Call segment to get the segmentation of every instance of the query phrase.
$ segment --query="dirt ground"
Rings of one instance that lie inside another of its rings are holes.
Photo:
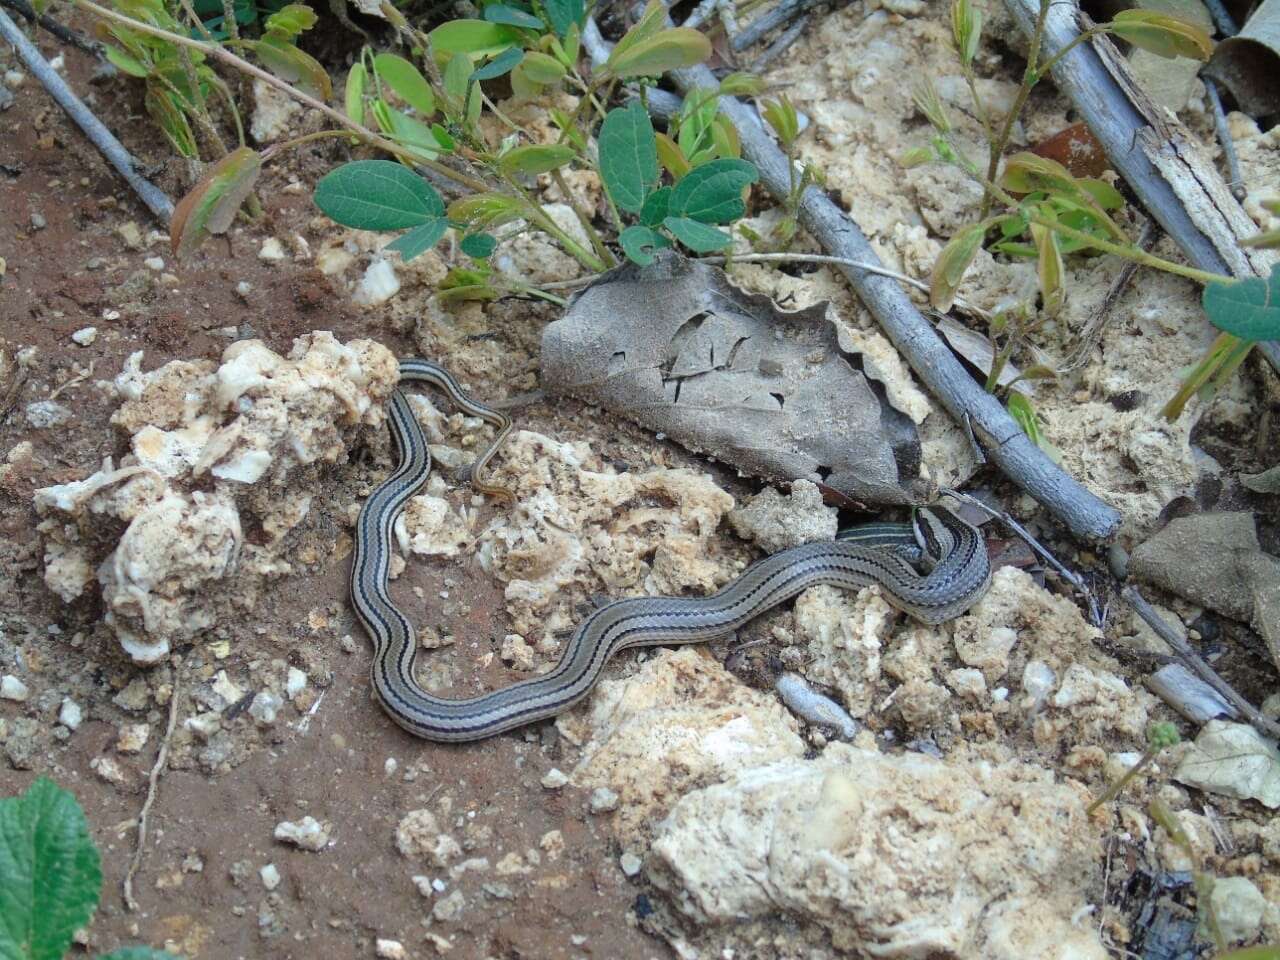
[[[269,168],[260,190],[265,218],[244,232],[211,242],[189,263],[174,264],[166,243],[147,243],[149,214],[30,77],[0,124],[0,351],[36,350],[29,372],[0,403],[0,458],[30,443],[0,484],[0,667],[21,660],[32,690],[27,703],[1,702],[0,795],[14,795],[43,773],[77,793],[103,852],[104,897],[88,937],[92,953],[139,941],[202,959],[374,956],[374,939],[401,940],[413,957],[433,955],[424,939],[431,903],[414,885],[414,868],[396,851],[396,826],[407,812],[451,799],[451,828],[469,858],[521,854],[528,870],[513,876],[422,871],[464,894],[467,910],[446,931],[456,958],[659,958],[675,954],[639,925],[651,909],[643,880],[625,876],[607,821],[589,814],[586,790],[545,788],[540,781],[563,757],[552,726],[460,747],[425,744],[394,727],[369,696],[369,645],[346,604],[349,542],[345,517],[367,475],[360,464],[342,466],[295,536],[299,572],[270,582],[250,621],[225,626],[231,649],[222,659],[199,643],[176,650],[193,678],[206,679],[221,669],[241,684],[273,660],[301,668],[317,680],[318,702],[306,723],[286,705],[289,721],[260,731],[243,709],[228,724],[235,747],[208,771],[188,753],[162,779],[137,884],[138,913],[123,909],[120,885],[135,844],[133,827],[170,709],[153,697],[131,702],[126,692],[137,673],[103,624],[99,597],[63,604],[45,586],[33,490],[84,477],[127,449],[94,382],[114,378],[131,352],[145,350],[145,370],[175,359],[218,359],[233,335],[258,337],[283,354],[303,332],[329,329],[340,341],[371,337],[403,356],[414,352],[414,343],[390,307],[358,310],[330,280],[304,263],[259,259],[261,239],[293,237],[314,215],[308,185],[334,165],[327,147],[301,151],[286,165]],[[467,557],[413,562],[394,588],[408,610],[443,592],[469,615],[450,624],[457,645],[430,655],[484,663],[459,684],[478,691],[511,679],[496,654],[506,631],[500,586]],[[697,466],[735,495],[749,489],[743,481],[641,431],[570,402],[522,407],[520,422],[553,437],[588,440],[609,461]],[[183,180],[136,97],[122,84],[92,85],[90,59],[67,49],[67,74],[135,155],[162,168],[157,180],[173,193]],[[1234,643],[1234,631],[1218,643],[1217,669],[1256,701],[1276,687],[1275,671],[1257,642]],[[514,302],[490,313],[507,321],[479,335],[511,343],[513,357],[526,357],[552,310],[544,304]],[[275,824],[309,815],[330,825],[333,844],[318,853],[273,841]],[[26,405],[52,398],[71,410],[71,419],[47,429],[31,426]],[[504,382],[475,382],[479,396],[501,396],[536,384],[515,359]],[[120,724],[146,721],[152,734],[139,754],[116,750]],[[70,735],[54,724],[64,696],[84,707],[84,723]],[[258,873],[270,863],[282,881],[268,892]],[[98,337],[82,347],[70,335],[91,325]],[[43,34],[36,38],[49,57],[61,50]],[[104,757],[120,770],[114,781],[102,774]]]
[[[0,657],[10,664],[18,647],[37,682],[25,707],[5,702],[0,721],[8,724],[10,760],[0,765],[0,793],[12,796],[42,772],[77,793],[103,852],[104,896],[90,935],[94,951],[139,941],[212,960],[251,957],[372,956],[374,937],[402,940],[416,951],[429,902],[418,893],[395,846],[396,824],[407,812],[451,794],[456,815],[490,859],[534,849],[550,831],[561,831],[565,853],[519,878],[518,893],[483,893],[478,881],[448,882],[468,895],[467,935],[452,957],[645,957],[666,955],[667,948],[634,928],[640,888],[623,876],[608,832],[588,815],[582,790],[546,791],[538,781],[556,763],[558,748],[513,734],[461,749],[423,744],[391,725],[369,695],[369,646],[346,606],[348,558],[332,549],[343,529],[335,515],[356,499],[348,476],[343,498],[314,509],[301,536],[317,558],[303,575],[273,582],[253,623],[233,628],[234,651],[216,667],[241,677],[251,661],[276,658],[303,665],[327,656],[332,676],[308,728],[246,750],[244,762],[213,778],[196,769],[168,771],[151,815],[153,840],[138,878],[139,914],[123,911],[120,884],[134,844],[132,829],[167,712],[155,706],[132,717],[110,701],[136,672],[100,626],[100,598],[64,605],[44,587],[32,490],[82,476],[125,449],[93,380],[113,378],[129,354],[142,348],[147,370],[173,359],[220,358],[229,325],[286,353],[294,337],[314,329],[331,330],[339,340],[374,337],[401,355],[413,353],[411,341],[390,331],[381,311],[352,312],[324,277],[305,267],[259,261],[257,242],[215,243],[190,264],[174,265],[165,244],[131,250],[119,229],[132,222],[145,236],[156,224],[30,77],[10,110],[0,114],[0,255],[8,265],[0,287],[0,349],[36,348],[37,359],[0,419],[0,451],[30,441],[34,450],[0,490]],[[395,589],[437,595],[447,574],[461,582],[453,596],[476,613],[455,628],[459,649],[495,649],[503,637],[501,589],[470,559],[455,563],[416,563]],[[98,106],[122,140],[146,162],[170,162],[147,118],[113,86],[97,88]],[[288,236],[313,215],[308,194],[282,192],[284,178],[262,189],[266,220],[253,234]],[[141,754],[123,759],[124,784],[107,783],[90,770],[94,758],[114,753],[119,722],[151,721],[154,734]],[[334,845],[319,854],[273,842],[274,824],[308,815],[333,824]],[[32,429],[23,409],[54,394],[75,416],[52,429]],[[86,709],[84,725],[63,742],[50,736],[61,697],[72,696]],[[67,52],[68,75],[78,90],[90,90],[88,58]],[[257,873],[274,862],[283,882],[268,895]],[[521,417],[554,431],[550,410],[531,408]],[[502,684],[509,676],[499,661],[475,685]],[[78,346],[70,334],[91,325],[100,332],[91,346]],[[137,265],[149,255],[166,259],[163,272]],[[617,443],[641,441],[638,431],[622,428]],[[350,655],[337,652],[343,635],[357,638]],[[17,723],[24,714],[38,715],[38,729]],[[246,299],[235,292],[242,280],[253,289]],[[42,36],[47,58],[59,51]],[[119,319],[103,318],[125,303]]]

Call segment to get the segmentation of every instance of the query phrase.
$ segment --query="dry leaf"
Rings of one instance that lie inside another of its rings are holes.
[[[863,375],[857,354],[841,350],[825,302],[794,312],[784,312],[765,296],[745,293],[731,285],[722,270],[662,250],[649,268],[627,264],[612,271],[577,296],[564,316],[545,330],[542,346],[542,379],[546,390],[579,397],[662,432],[695,451],[713,455],[750,474],[777,479],[809,479],[861,502],[906,503],[920,499],[912,484],[919,474],[920,444],[912,420],[885,400],[883,387]]]

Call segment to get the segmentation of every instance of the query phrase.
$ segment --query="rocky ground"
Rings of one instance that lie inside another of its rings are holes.
[[[536,300],[442,307],[432,294],[454,255],[447,244],[404,267],[376,255],[385,238],[342,230],[314,210],[309,189],[345,148],[314,144],[269,167],[260,190],[265,213],[178,264],[155,225],[32,79],[6,73],[15,101],[0,114],[0,672],[0,794],[13,795],[41,773],[76,791],[103,851],[106,892],[86,942],[95,951],[138,940],[196,958],[323,956],[582,957],[1100,957],[1139,943],[1155,878],[1195,866],[1217,876],[1219,918],[1233,938],[1280,940],[1280,840],[1275,749],[1217,720],[1202,744],[1171,749],[1116,801],[1089,816],[1085,804],[1138,758],[1150,721],[1175,720],[1188,741],[1199,734],[1143,685],[1167,649],[1113,594],[1129,553],[1148,570],[1214,542],[1262,584],[1280,544],[1274,499],[1237,481],[1275,464],[1275,381],[1250,368],[1213,403],[1166,425],[1157,411],[1212,336],[1188,282],[1140,273],[1088,364],[1070,378],[1037,385],[1036,405],[1068,471],[1124,514],[1119,548],[1106,555],[1073,545],[998,476],[975,472],[963,436],[927,399],[840,277],[824,268],[734,267],[735,282],[793,306],[831,300],[833,320],[876,366],[894,403],[919,426],[929,475],[992,494],[1090,580],[1109,609],[1103,629],[1090,625],[1071,593],[988,527],[1000,563],[990,593],[967,615],[936,629],[909,622],[872,589],[855,596],[820,587],[745,627],[732,642],[621,655],[590,700],[556,722],[460,748],[422,743],[393,726],[369,696],[369,644],[345,599],[353,523],[361,501],[391,466],[383,410],[397,356],[418,354],[446,361],[478,398],[520,401],[496,479],[519,494],[515,507],[474,496],[457,473],[491,434],[435,396],[413,401],[440,468],[405,516],[394,592],[428,648],[418,672],[429,688],[457,694],[497,687],[553,663],[568,630],[600,599],[640,593],[708,593],[743,570],[770,528],[836,520],[807,487],[742,511],[762,487],[596,407],[537,398],[541,333],[559,310]],[[926,276],[945,238],[974,215],[976,193],[935,168],[902,172],[895,159],[925,134],[897,78],[934,70],[966,136],[975,137],[937,11],[855,4],[823,16],[771,74],[813,121],[801,147],[892,267]],[[1277,690],[1265,609],[1149,591],[1198,651],[1255,704]],[[90,83],[91,62],[68,51],[65,71],[134,152],[159,163],[168,157],[127,82]],[[1105,258],[1074,263],[1067,305],[1042,345],[1062,357],[1119,267]],[[961,294],[989,310],[1033,288],[1033,268],[981,257]],[[1233,116],[1254,215],[1263,185],[1280,183],[1280,140]],[[861,729],[799,720],[773,690],[785,670],[834,696]],[[119,898],[149,772],[166,737],[170,746],[131,912]],[[576,277],[574,263],[534,236],[502,247],[496,261],[538,284]],[[1031,142],[1070,123],[1069,105],[1046,89],[1034,96],[1021,138]],[[998,40],[981,54],[989,96],[1010,97],[1020,61]],[[1147,811],[1155,796],[1169,804],[1189,837],[1189,853]],[[1227,534],[1165,524],[1213,511],[1235,511]],[[304,128],[308,116],[262,109],[258,133]],[[1194,896],[1183,886],[1163,899],[1171,918],[1194,924]],[[1194,99],[1183,118],[1207,134],[1203,105]],[[988,37],[1013,32],[992,3]],[[1161,530],[1191,539],[1142,546]]]

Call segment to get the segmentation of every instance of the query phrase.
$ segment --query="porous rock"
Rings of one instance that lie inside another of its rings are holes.
[[[888,755],[834,743],[816,761],[794,757],[739,772],[724,782],[686,794],[659,826],[646,871],[650,879],[669,894],[679,911],[698,924],[729,924],[779,911],[825,930],[838,951],[878,957],[977,956],[1006,960],[1029,956],[1081,960],[1107,956],[1092,927],[1071,924],[1102,850],[1083,808],[1088,799],[1079,787],[1056,783],[1051,772],[1022,762],[999,764],[953,757],[944,762],[920,754]]]
[[[661,652],[626,679],[601,681],[587,708],[562,717],[558,724],[568,740],[585,743],[581,758],[571,777],[573,784],[586,788],[609,787],[620,800],[613,826],[624,841],[638,836],[692,785],[721,781],[738,771],[803,754],[805,746],[797,732],[798,724],[773,695],[750,689],[698,650],[686,648]]]
[[[126,652],[137,662],[154,663],[167,654],[172,642],[189,638],[217,623],[230,604],[249,605],[263,577],[289,572],[289,563],[280,553],[280,540],[306,516],[319,481],[311,465],[342,460],[358,426],[382,423],[385,401],[398,378],[396,360],[384,347],[366,340],[342,345],[330,333],[318,332],[299,337],[286,358],[253,339],[234,343],[224,351],[222,363],[175,361],[151,372],[141,371],[142,353],[134,353],[109,389],[122,401],[111,422],[130,436],[131,451],[117,469],[109,458],[99,471],[82,480],[36,490],[35,501],[45,542],[45,581],[67,603],[82,595],[96,578],[105,604],[105,617]],[[266,535],[249,543],[242,532],[249,521]]]
[[[591,590],[613,597],[713,591],[736,573],[714,535],[721,518],[733,507],[733,498],[703,473],[685,469],[654,468],[620,473],[602,461],[585,442],[561,443],[531,431],[517,431],[504,444],[502,466],[495,479],[516,493],[515,505],[492,522],[479,537],[479,557],[483,568],[506,582],[505,596],[515,631],[532,642],[574,625],[578,619],[572,605],[574,591]]]

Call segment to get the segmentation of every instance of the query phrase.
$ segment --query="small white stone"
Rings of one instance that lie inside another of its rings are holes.
[[[376,259],[369,265],[360,281],[353,298],[356,303],[365,306],[375,306],[384,303],[396,294],[400,288],[400,282],[393,266],[387,259]]]
[[[120,727],[116,747],[119,753],[134,754],[140,752],[149,738],[151,727],[145,723],[125,724]]]
[[[1057,680],[1055,672],[1045,661],[1033,659],[1027,662],[1023,672],[1022,685],[1028,699],[1028,706],[1039,707],[1053,690]]]
[[[268,238],[263,242],[258,254],[260,260],[272,262],[284,260],[286,256],[285,250],[279,240],[275,238]]]
[[[79,345],[84,346],[89,346],[96,340],[98,333],[97,327],[92,326],[88,326],[75,331],[71,336],[72,341]]]
[[[589,809],[592,814],[598,814],[612,811],[617,808],[619,800],[617,793],[607,787],[598,787],[592,792],[589,802]]]
[[[385,960],[405,960],[407,954],[403,944],[395,940],[378,938],[376,941],[376,956]]]
[[[116,761],[109,757],[94,757],[90,762],[90,767],[104,781],[117,784],[123,784],[127,779],[126,774]]]
[[[213,692],[217,694],[225,701],[225,705],[229,706],[239,702],[243,696],[243,691],[234,682],[230,680],[225,670],[220,670],[215,676],[212,686]]]
[[[307,685],[308,678],[306,673],[298,668],[290,666],[288,670],[285,689],[287,697],[291,700],[297,696]]]
[[[65,698],[62,702],[57,721],[70,730],[76,730],[82,724],[83,714],[81,707],[69,698]]]
[[[22,86],[26,78],[25,73],[12,69],[4,72],[4,81],[6,86],[13,90],[15,90]]]
[[[281,878],[277,868],[273,863],[268,863],[259,869],[261,881],[264,887],[267,891],[274,891],[281,884]]]
[[[102,318],[106,321],[114,321],[120,319],[121,315],[119,310],[108,308],[103,311]]]
[[[237,283],[236,290],[237,294],[243,298],[248,296],[252,289],[251,285],[246,281],[243,280]]]
[[[414,875],[411,879],[419,894],[423,897],[428,898],[434,894],[433,882],[431,878],[424,875]]]
[[[158,272],[164,269],[165,265],[163,259],[157,256],[153,256],[145,259],[143,264],[151,270]]]
[[[624,874],[629,877],[633,877],[639,874],[643,863],[640,857],[629,851],[622,854],[619,860],[619,864]]]
[[[445,922],[456,920],[461,916],[465,908],[465,898],[460,890],[456,890],[447,896],[437,901],[432,910],[432,917],[438,921]]]
[[[431,881],[431,889],[437,893],[443,893],[447,888],[447,883],[440,878],[436,878]]]
[[[386,776],[394,776],[398,767],[398,761],[393,757],[388,757],[384,762],[384,772]]]
[[[35,429],[47,429],[61,425],[69,421],[72,417],[72,411],[63,404],[50,400],[34,401],[26,406],[26,416],[29,424]]]
[[[306,816],[297,823],[283,821],[277,824],[274,831],[275,839],[307,850],[316,851],[322,850],[329,842],[329,827],[317,821],[312,816]]]
[[[1263,895],[1249,879],[1237,876],[1215,879],[1210,897],[1224,939],[1229,943],[1253,940],[1260,929],[1266,907],[1266,901]]]
[[[221,718],[216,712],[209,711],[189,718],[184,721],[184,727],[192,732],[199,739],[206,742],[221,728]]]
[[[540,781],[543,787],[550,790],[559,789],[569,783],[569,777],[557,768],[552,768]]]
[[[60,53],[47,62],[53,70],[60,72],[64,70],[65,64],[64,56]]]
[[[0,681],[0,698],[20,702],[26,701],[29,694],[29,688],[19,679],[13,675],[5,675]]]
[[[254,698],[249,708],[249,712],[261,725],[269,725],[275,722],[278,710],[282,705],[281,699],[269,691],[261,691]]]

